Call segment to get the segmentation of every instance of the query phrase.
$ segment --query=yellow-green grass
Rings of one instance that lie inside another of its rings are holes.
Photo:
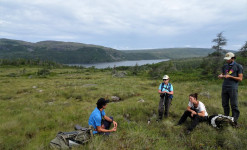
[[[178,121],[188,105],[188,94],[195,92],[199,93],[199,99],[206,105],[209,115],[216,114],[223,114],[223,110],[221,104],[221,81],[215,81],[198,80],[188,81],[180,81],[171,75],[171,82],[174,87],[174,95],[169,118],[164,119],[158,123],[156,122],[159,99],[158,88],[161,80],[151,80],[145,77],[129,76],[122,78],[113,77],[111,71],[107,71],[88,69],[75,69],[71,68],[63,69],[51,69],[52,75],[44,77],[40,77],[35,74],[40,68],[25,68],[25,75],[21,72],[24,68],[0,68],[0,135],[0,149],[49,149],[49,142],[55,137],[57,132],[62,131],[73,131],[74,124],[79,124],[83,126],[87,126],[88,117],[96,106],[97,99],[103,97],[111,99],[111,96],[118,96],[122,101],[109,103],[105,111],[108,116],[113,116],[118,123],[118,130],[109,137],[95,136],[92,142],[75,149],[179,149],[244,149],[247,145],[247,120],[245,116],[247,115],[247,103],[246,98],[247,89],[245,85],[239,86],[239,107],[241,114],[239,120],[240,128],[227,127],[222,130],[218,130],[205,123],[200,123],[190,135],[185,135],[184,131],[190,122],[189,118],[183,126],[174,126]],[[141,98],[145,102],[138,102]],[[150,118],[151,124],[147,123]]]

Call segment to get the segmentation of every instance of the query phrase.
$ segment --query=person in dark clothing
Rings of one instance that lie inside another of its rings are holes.
[[[177,125],[180,125],[186,121],[187,117],[190,117],[192,119],[192,123],[191,124],[187,129],[187,133],[191,132],[199,123],[200,122],[207,121],[208,115],[207,111],[206,110],[205,106],[201,101],[197,100],[197,93],[194,93],[189,95],[189,105],[188,103],[187,109],[182,116]]]
[[[174,92],[173,91],[173,87],[171,83],[169,83],[169,77],[168,75],[164,75],[163,79],[163,83],[160,84],[158,92],[160,95],[160,99],[158,111],[159,116],[159,120],[161,120],[163,117],[163,112],[166,118],[169,114],[169,110],[173,96]],[[164,105],[165,107],[165,114],[164,111]]]
[[[239,80],[241,82],[243,78],[243,66],[235,62],[235,56],[232,52],[228,52],[225,56],[224,59],[226,60],[227,64],[225,64],[222,68],[222,73],[218,76],[220,79],[224,79],[224,81],[222,85],[222,94],[221,92],[222,100],[222,105],[224,110],[224,114],[225,116],[229,116],[230,112],[229,101],[231,106],[232,112],[232,117],[234,117],[234,121],[237,126],[237,121],[239,117],[240,113],[239,109],[238,108],[238,84]]]

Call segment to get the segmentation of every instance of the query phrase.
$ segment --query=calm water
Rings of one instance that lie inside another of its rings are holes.
[[[147,64],[151,64],[160,62],[164,61],[168,61],[170,59],[161,59],[157,60],[142,60],[128,61],[112,62],[101,63],[89,64],[68,64],[71,66],[83,66],[88,68],[89,67],[95,66],[93,67],[98,68],[100,69],[109,67],[112,68],[115,66],[115,67],[122,66],[135,66],[136,64],[140,66],[143,65]]]

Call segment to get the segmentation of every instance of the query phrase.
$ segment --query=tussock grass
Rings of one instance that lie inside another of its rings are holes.
[[[26,68],[24,75],[19,72],[24,69],[12,67],[10,68],[0,68],[0,117],[0,149],[49,149],[49,143],[56,135],[60,131],[72,131],[75,124],[86,126],[88,121],[89,116],[96,106],[96,102],[100,97],[111,98],[111,96],[117,96],[122,99],[118,102],[113,102],[109,103],[105,111],[108,116],[113,116],[118,123],[118,132],[112,133],[110,137],[95,136],[91,142],[76,149],[153,149],[244,149],[247,145],[247,120],[245,116],[247,115],[246,106],[247,87],[242,83],[239,87],[239,106],[241,114],[239,120],[240,128],[226,127],[219,131],[205,123],[200,123],[190,135],[185,135],[185,131],[190,122],[190,118],[181,126],[174,126],[178,121],[188,105],[188,94],[195,92],[199,93],[199,98],[206,106],[209,115],[216,114],[223,114],[223,110],[221,104],[221,85],[222,81],[198,80],[189,75],[190,81],[182,79],[187,76],[180,77],[184,74],[170,74],[171,82],[174,87],[174,96],[170,110],[170,117],[156,123],[159,98],[158,87],[162,80],[151,80],[147,77],[139,76],[127,76],[123,78],[119,78],[111,76],[111,70],[83,69],[70,68],[62,69],[51,69],[51,75],[42,78],[34,74],[41,68]],[[7,76],[11,73],[15,73],[18,76]],[[138,102],[141,98],[145,102]]]

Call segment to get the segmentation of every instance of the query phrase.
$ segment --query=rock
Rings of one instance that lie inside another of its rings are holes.
[[[200,95],[207,97],[209,99],[211,97],[209,92],[201,92]]]
[[[112,76],[115,77],[120,77],[121,78],[126,76],[127,74],[128,73],[124,71],[120,72],[116,72],[116,70]]]
[[[35,89],[38,87],[36,86],[31,87]]]
[[[139,99],[138,102],[142,102],[142,103],[146,101],[142,99]]]
[[[48,105],[53,105],[53,102],[48,102]]]
[[[119,97],[115,96],[111,96],[111,100],[117,102],[115,101],[120,101],[122,99]]]

